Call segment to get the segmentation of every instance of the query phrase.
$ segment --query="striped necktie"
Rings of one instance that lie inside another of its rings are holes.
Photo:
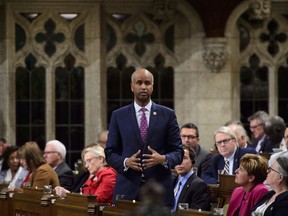
[[[225,174],[229,174],[230,173],[229,170],[229,160],[227,159],[223,159],[225,160],[224,173]]]

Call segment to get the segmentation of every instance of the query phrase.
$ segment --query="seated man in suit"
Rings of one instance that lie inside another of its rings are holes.
[[[44,153],[44,157],[47,163],[54,169],[57,174],[59,179],[60,185],[61,186],[68,190],[69,190],[72,185],[74,180],[74,176],[72,171],[65,161],[66,152],[66,148],[63,143],[57,140],[50,140],[52,141],[48,141],[45,147]]]
[[[250,129],[252,133],[252,138],[254,141],[251,146],[258,152],[261,153],[271,153],[273,152],[272,148],[277,148],[277,146],[273,145],[269,139],[268,139],[266,134],[265,131],[265,124],[268,120],[269,122],[269,116],[266,112],[262,111],[258,111],[249,117],[248,120],[250,125]]]
[[[192,123],[185,123],[181,128],[180,134],[182,141],[183,144],[186,144],[190,146],[195,151],[196,157],[196,161],[194,165],[194,170],[197,169],[196,174],[200,177],[201,177],[203,172],[208,168],[212,156],[211,152],[200,146],[199,141],[200,140],[198,127]]]
[[[183,144],[184,155],[182,163],[176,166],[175,168],[178,175],[174,182],[174,193],[175,199],[174,206],[172,210],[175,211],[178,209],[178,203],[189,203],[189,208],[199,210],[197,209],[205,210],[209,210],[210,204],[210,197],[208,187],[206,183],[200,178],[196,174],[193,169],[195,162],[196,155],[193,149],[189,145]]]
[[[240,158],[247,153],[252,153],[256,154],[255,149],[249,148],[240,148],[238,145],[237,138],[233,130],[229,127],[224,126],[215,131],[214,134],[215,145],[216,145],[219,153],[212,157],[210,165],[207,170],[203,173],[202,178],[207,184],[216,184],[218,181],[218,173],[221,169],[221,173],[234,175],[236,170],[239,166]]]

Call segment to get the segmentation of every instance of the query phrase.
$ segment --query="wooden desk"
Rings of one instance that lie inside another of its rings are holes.
[[[212,212],[208,211],[200,211],[192,209],[185,210],[183,209],[179,209],[177,213],[176,212],[175,216],[212,216]]]
[[[30,215],[45,216],[49,216],[54,215],[53,210],[53,208],[50,203],[48,199],[43,199],[43,193],[42,189],[32,189],[24,188],[23,192],[15,192],[13,196],[14,204],[14,208],[13,215]]]
[[[259,153],[259,155],[265,158],[269,161],[270,157],[271,157],[272,153]]]
[[[62,200],[59,196],[55,197],[54,206],[54,214],[52,215],[63,216],[88,216],[86,215],[93,216],[97,216],[101,215],[101,206],[104,206],[97,203],[96,202],[96,197],[91,195],[84,195],[73,193],[70,194],[66,194],[68,195],[63,199]]]
[[[10,197],[14,194],[11,192],[0,192],[0,209],[1,215],[10,216],[14,215],[12,214],[13,210],[13,199]]]
[[[131,211],[132,211],[136,208],[142,203],[138,202],[135,202],[127,200],[117,200],[115,206],[110,206],[104,207],[102,214],[102,216],[122,216],[126,214]]]
[[[239,186],[235,182],[235,175],[231,175],[221,174],[219,176],[219,185],[216,184],[212,185],[208,185],[208,187],[210,194],[211,203],[217,203],[217,207],[219,208],[223,208],[224,205],[229,203],[230,199],[231,196],[234,189]]]

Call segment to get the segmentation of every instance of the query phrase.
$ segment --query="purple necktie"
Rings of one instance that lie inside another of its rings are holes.
[[[146,108],[142,107],[140,110],[142,111],[140,121],[140,133],[142,141],[145,143],[146,141],[148,126],[148,124],[147,119],[145,114]]]

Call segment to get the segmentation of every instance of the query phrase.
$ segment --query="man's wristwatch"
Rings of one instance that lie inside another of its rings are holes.
[[[165,155],[165,161],[160,165],[163,165],[167,170],[168,168],[168,161]]]

